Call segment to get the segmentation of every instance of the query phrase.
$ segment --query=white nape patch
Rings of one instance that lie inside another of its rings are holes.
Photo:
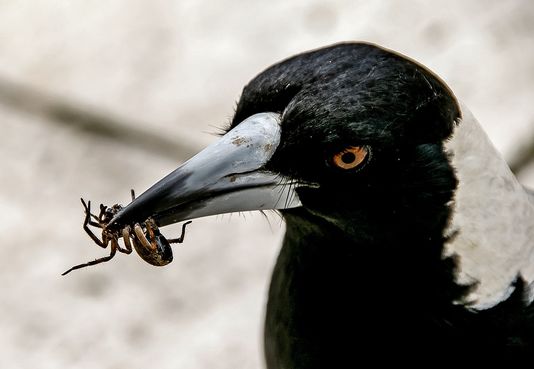
[[[458,278],[459,283],[478,281],[478,285],[468,297],[467,301],[473,301],[472,307],[476,309],[485,309],[495,305],[509,296],[513,290],[511,284],[520,273],[527,285],[534,286],[534,204],[493,145],[471,112],[462,104],[462,120],[456,128],[451,139],[446,144],[446,149],[452,156],[452,165],[455,169],[459,182],[454,201],[452,219],[446,234],[457,233],[446,246],[447,254],[458,254],[460,272]]]

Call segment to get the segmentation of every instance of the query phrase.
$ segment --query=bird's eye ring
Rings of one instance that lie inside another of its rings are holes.
[[[341,169],[348,170],[353,169],[359,166],[366,161],[370,153],[368,146],[348,146],[343,150],[333,155],[332,160],[332,164],[337,167]]]

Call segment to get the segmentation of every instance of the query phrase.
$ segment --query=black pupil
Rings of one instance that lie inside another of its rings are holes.
[[[346,152],[342,154],[341,159],[345,164],[352,164],[356,159],[356,157],[354,153],[350,152]]]

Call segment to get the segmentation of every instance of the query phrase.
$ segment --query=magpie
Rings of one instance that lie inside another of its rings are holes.
[[[151,217],[161,226],[204,216],[240,211],[276,209],[285,218],[286,234],[271,278],[263,336],[267,368],[353,368],[368,360],[375,364],[392,360],[402,363],[514,358],[534,353],[534,308],[531,284],[534,280],[534,201],[528,190],[521,186],[471,113],[436,74],[414,60],[374,44],[349,42],[301,53],[269,67],[245,85],[230,125],[223,136],[151,187],[116,215],[109,227],[119,227]]]

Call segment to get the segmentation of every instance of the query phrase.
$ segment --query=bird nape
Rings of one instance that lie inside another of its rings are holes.
[[[397,53],[366,43],[343,43],[296,55],[266,69],[245,86],[227,133],[146,191],[116,215],[109,227],[119,227],[152,217],[160,226],[203,216],[237,211],[278,209],[288,226],[270,284],[265,327],[265,354],[268,368],[317,368],[350,367],[370,358],[376,363],[385,360],[420,361],[432,354],[434,360],[514,357],[534,350],[534,310],[529,285],[534,279],[534,211],[532,199],[517,181],[469,111],[461,105],[446,84],[425,67]]]

